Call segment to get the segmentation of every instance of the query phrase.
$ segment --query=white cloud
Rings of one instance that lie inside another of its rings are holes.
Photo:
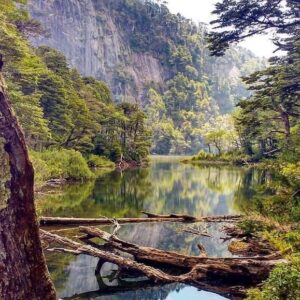
[[[193,20],[196,22],[201,22],[208,23],[215,18],[211,13],[214,8],[214,4],[218,2],[218,0],[168,0],[168,4],[169,8],[172,13],[178,13],[178,12],[184,16]],[[241,43],[241,47],[242,46],[249,49],[257,55],[260,56],[270,57],[275,48],[270,39],[270,36],[266,35],[262,35],[260,36],[256,36],[249,38]]]

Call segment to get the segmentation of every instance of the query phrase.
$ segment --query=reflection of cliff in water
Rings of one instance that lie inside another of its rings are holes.
[[[209,256],[220,256],[218,257],[230,256],[230,253],[227,248],[228,243],[219,238],[224,236],[221,230],[223,223],[211,223],[206,226],[202,224],[194,224],[194,225],[178,223],[156,223],[152,224],[148,224],[130,224],[122,227],[118,235],[122,238],[131,242],[138,243],[139,245],[152,247],[167,250],[180,252],[186,254],[199,255],[199,250],[196,244],[202,244],[205,248]],[[182,231],[190,226],[199,228],[201,232],[206,232],[212,236],[210,237],[200,236]]]
[[[199,291],[198,289],[181,284],[157,285],[141,279],[140,281],[133,281],[129,279],[117,279],[113,277],[114,272],[117,268],[117,266],[107,263],[104,264],[101,270],[101,275],[95,276],[94,274],[94,270],[97,264],[97,258],[89,257],[90,256],[81,255],[72,261],[65,271],[67,276],[64,285],[64,287],[58,290],[60,297],[64,299],[72,299],[115,300],[171,300],[180,299],[199,300],[203,299],[216,300],[221,300],[225,298],[215,294],[203,291]]]

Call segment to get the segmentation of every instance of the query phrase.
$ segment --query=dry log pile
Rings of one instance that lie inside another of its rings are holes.
[[[238,216],[222,216],[199,218],[180,215],[156,215],[147,213],[148,218],[115,219],[113,220],[105,218],[99,219],[67,219],[72,221],[70,223],[63,219],[63,225],[87,224],[89,225],[96,221],[97,224],[108,224],[112,223],[116,226],[113,235],[96,227],[79,226],[79,231],[84,235],[80,237],[82,243],[42,230],[40,231],[41,236],[44,241],[52,245],[59,245],[59,247],[48,249],[50,251],[55,251],[77,255],[82,254],[90,255],[99,258],[98,272],[104,262],[108,262],[113,263],[119,266],[120,270],[132,271],[135,273],[142,274],[155,283],[171,283],[175,282],[180,283],[190,284],[206,290],[229,296],[233,299],[239,299],[243,297],[247,288],[258,284],[267,277],[272,268],[279,263],[288,263],[288,261],[282,258],[281,254],[276,252],[270,255],[221,258],[212,258],[206,256],[205,251],[201,245],[199,245],[200,255],[196,256],[185,255],[170,251],[166,251],[154,248],[141,246],[123,240],[116,236],[118,229],[120,228],[119,223],[143,222],[147,220],[163,221],[176,219],[179,222],[200,222],[204,221],[213,222],[235,221],[241,218]],[[106,248],[101,247],[91,240],[95,237],[106,242]],[[60,223],[62,218],[55,218],[55,224],[52,218],[51,225]]]

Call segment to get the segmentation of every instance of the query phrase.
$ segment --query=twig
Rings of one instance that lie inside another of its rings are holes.
[[[212,237],[211,235],[206,232],[203,232],[199,230],[201,229],[197,229],[189,226],[189,227],[186,228],[181,231],[185,232],[192,233],[192,234],[199,235],[207,237]]]
[[[116,236],[118,231],[122,228],[121,227],[117,219],[113,218],[109,218],[104,216],[99,216],[106,219],[112,223],[114,225],[114,229],[112,233],[112,236]]]

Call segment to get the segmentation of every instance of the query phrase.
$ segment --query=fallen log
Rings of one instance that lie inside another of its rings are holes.
[[[114,220],[120,224],[133,223],[163,222],[234,222],[239,220],[242,216],[238,215],[220,216],[195,217],[183,215],[173,215],[175,214],[167,215],[156,215],[148,213],[151,217],[143,218],[118,218]],[[109,225],[112,223],[110,218],[75,218],[53,217],[40,217],[39,220],[41,226],[59,226],[94,225]]]
[[[111,247],[123,252],[133,255],[137,261],[150,262],[161,265],[178,267],[184,269],[190,269],[199,264],[204,264],[208,266],[208,270],[214,265],[220,266],[220,264],[227,269],[229,276],[231,272],[230,269],[234,269],[231,275],[243,275],[245,279],[255,277],[259,280],[264,279],[274,265],[281,261],[281,253],[274,253],[270,255],[263,256],[241,257],[219,258],[212,258],[200,256],[190,256],[170,251],[166,251],[150,247],[141,246],[125,241],[98,228],[94,227],[79,227],[80,231],[86,234],[90,237],[97,237],[107,242]]]
[[[232,221],[236,221],[240,219],[241,219],[242,215],[226,215],[206,216],[198,217],[182,214],[172,214],[166,215],[156,214],[148,212],[142,211],[143,214],[147,215],[148,218],[153,218],[172,219],[183,219],[188,222],[199,222],[203,221],[208,222],[217,222]]]
[[[148,218],[155,218],[174,219],[172,218],[184,219],[186,221],[190,221],[192,222],[196,220],[197,218],[193,216],[181,214],[176,214],[164,215],[160,215],[147,212],[142,211],[143,214],[147,215]]]
[[[139,272],[155,282],[162,283],[170,283],[175,282],[189,284],[224,295],[233,295],[237,298],[245,294],[245,288],[259,283],[266,278],[272,268],[279,263],[289,263],[285,260],[280,258],[272,259],[272,257],[238,258],[219,258],[191,257],[171,252],[151,248],[143,247],[130,243],[121,240],[116,237],[102,231],[97,231],[96,228],[81,228],[81,231],[105,239],[111,247],[133,255],[137,261],[116,254],[108,251],[97,249],[45,231],[40,229],[41,238],[49,243],[55,243],[67,248],[54,248],[49,251],[56,251],[75,255],[84,254],[100,258],[105,261],[113,263],[117,265],[122,269],[132,270],[136,272]],[[158,268],[153,267],[140,262],[140,254],[144,258],[143,261],[161,261],[174,264],[181,272],[180,275],[173,275],[165,272]],[[148,259],[143,256],[147,253]]]

